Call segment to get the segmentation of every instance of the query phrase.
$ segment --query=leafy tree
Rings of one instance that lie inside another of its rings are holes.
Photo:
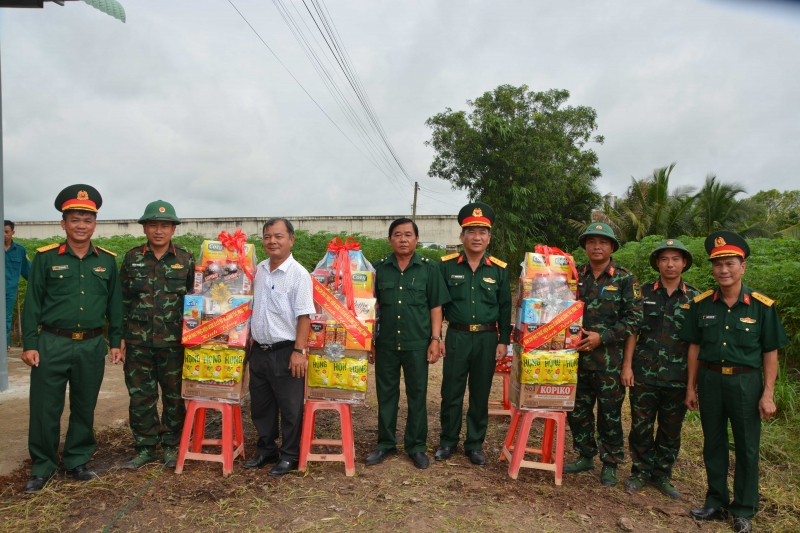
[[[694,201],[695,235],[703,236],[720,229],[727,229],[738,233],[746,237],[768,237],[773,234],[765,223],[750,217],[758,206],[750,199],[737,200],[736,196],[747,191],[739,183],[724,183],[717,181],[716,175],[710,174],[706,178],[705,184],[695,196]]]
[[[777,235],[791,238],[800,239],[800,190],[785,191],[781,192],[775,189],[760,191],[751,198],[752,202],[759,208],[759,214],[755,216],[766,225],[774,230]]]
[[[529,91],[527,86],[502,85],[468,103],[469,113],[450,109],[429,118],[425,124],[432,129],[432,138],[424,144],[435,149],[436,156],[429,170],[429,176],[449,181],[454,189],[466,190],[470,200],[486,202],[496,210],[497,218],[493,232],[492,251],[514,266],[519,263],[524,253],[539,241],[564,248],[576,245],[576,236],[570,225],[570,219],[587,220],[600,200],[593,183],[600,175],[597,154],[585,145],[592,141],[603,143],[603,137],[591,135],[597,129],[595,109],[584,106],[573,107],[566,105],[569,95],[567,90]]]

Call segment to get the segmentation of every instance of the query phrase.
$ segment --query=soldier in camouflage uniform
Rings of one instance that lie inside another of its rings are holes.
[[[148,239],[147,244],[131,248],[124,257],[120,273],[122,287],[125,325],[124,344],[126,351],[125,378],[130,397],[129,417],[137,454],[122,466],[133,470],[158,459],[156,448],[160,442],[163,452],[163,459],[167,467],[174,467],[185,414],[184,402],[181,397],[181,385],[184,350],[181,343],[184,295],[192,291],[195,262],[192,252],[173,243],[171,239],[180,221],[171,204],[159,200],[148,205],[143,216],[139,220]],[[162,392],[162,415],[160,421],[157,407],[159,385]]]
[[[620,247],[611,227],[602,223],[591,223],[579,239],[589,258],[589,263],[578,266],[578,296],[585,305],[582,331],[583,337],[578,346],[579,356],[579,371],[575,406],[568,418],[573,437],[574,447],[581,457],[563,467],[564,474],[594,470],[593,457],[599,453],[603,466],[601,477],[602,485],[611,487],[617,484],[616,467],[624,458],[621,410],[625,394],[621,379],[623,345],[626,339],[635,333],[642,318],[641,288],[635,276],[628,270],[616,264],[610,256]],[[596,431],[594,412],[595,402],[597,406]]]
[[[664,494],[674,499],[680,499],[680,493],[670,482],[671,468],[679,453],[681,430],[687,408],[684,404],[686,391],[688,343],[679,339],[679,333],[691,301],[700,291],[682,281],[681,275],[692,266],[692,255],[679,240],[663,240],[650,256],[650,263],[653,269],[659,271],[661,277],[656,281],[643,285],[643,317],[638,336],[629,337],[625,343],[622,379],[623,386],[631,387],[630,396],[632,422],[629,437],[629,446],[632,462],[631,476],[625,483],[626,488],[636,492],[650,481]],[[654,426],[658,419],[658,429],[654,440]]]

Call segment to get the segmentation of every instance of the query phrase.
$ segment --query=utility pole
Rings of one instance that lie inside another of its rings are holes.
[[[415,182],[414,185],[413,205],[412,212],[412,219],[415,223],[416,220],[417,202],[417,193],[419,189],[419,187],[418,182]]]

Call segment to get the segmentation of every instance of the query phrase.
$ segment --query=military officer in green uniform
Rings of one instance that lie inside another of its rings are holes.
[[[96,445],[93,430],[94,412],[104,372],[107,348],[102,329],[107,323],[112,362],[119,363],[124,357],[120,349],[122,337],[122,303],[121,290],[114,254],[92,244],[91,239],[96,226],[96,214],[102,203],[102,198],[96,189],[88,185],[78,184],[66,188],[56,197],[55,208],[63,213],[61,225],[67,240],[39,248],[31,266],[23,316],[23,361],[31,367],[30,394],[29,451],[33,463],[31,476],[25,487],[26,493],[37,493],[58,468],[57,454],[60,438],[60,420],[64,408],[66,388],[69,383],[70,407],[69,425],[62,455],[63,464],[69,476],[80,481],[87,481],[98,477],[85,466],[92,458]]]
[[[611,256],[620,246],[609,225],[595,222],[590,224],[578,239],[588,256],[589,262],[578,267],[578,297],[585,305],[583,318],[582,339],[578,344],[579,358],[579,372],[574,410],[567,414],[575,450],[580,454],[577,460],[564,466],[563,473],[575,473],[594,470],[593,457],[599,453],[602,462],[601,483],[612,488],[617,484],[616,466],[624,460],[621,412],[625,391],[621,380],[624,341],[636,332],[642,319],[641,288],[634,274],[615,263]],[[596,426],[594,412],[595,403],[597,407]]]
[[[435,455],[437,462],[451,457],[459,441],[462,424],[462,414],[465,391],[469,384],[469,405],[467,413],[467,429],[464,444],[465,453],[473,464],[483,466],[487,463],[482,448],[488,423],[488,402],[496,361],[506,357],[511,331],[511,293],[506,263],[486,253],[491,237],[491,229],[496,217],[493,209],[485,203],[470,203],[460,210],[458,220],[462,228],[460,239],[464,246],[464,252],[443,256],[440,268],[452,301],[444,305],[444,314],[448,324],[446,341],[442,346],[443,368],[440,445]]]
[[[408,409],[404,441],[404,450],[418,469],[428,468],[427,445],[427,418],[426,399],[429,364],[435,363],[440,357],[442,305],[451,301],[436,264],[415,252],[419,236],[418,228],[411,219],[401,218],[392,222],[389,229],[389,238],[393,251],[391,255],[374,263],[376,296],[380,311],[378,336],[369,359],[375,364],[376,389],[378,402],[378,447],[365,459],[368,466],[376,465],[397,452],[395,435],[399,397],[400,373],[401,367],[404,375]]]
[[[175,467],[185,412],[184,402],[181,396],[181,384],[184,350],[181,343],[184,295],[192,291],[194,271],[194,257],[191,251],[172,242],[177,225],[181,223],[170,203],[158,200],[147,205],[139,221],[148,240],[144,245],[137,245],[126,252],[120,269],[124,314],[125,379],[130,398],[129,417],[137,454],[121,466],[133,470],[158,459],[156,447],[161,444],[165,465]],[[158,414],[158,389],[161,386],[162,416]]]
[[[742,279],[750,251],[746,240],[730,231],[717,231],[706,237],[705,246],[712,263],[712,272],[718,286],[695,297],[689,309],[680,334],[681,339],[689,343],[686,406],[691,410],[697,410],[699,405],[704,437],[703,453],[708,483],[704,507],[690,511],[691,516],[699,520],[720,519],[725,509],[734,516],[734,531],[740,533],[752,531],[750,520],[757,512],[759,503],[759,486],[758,475],[761,420],[771,418],[777,412],[773,397],[778,368],[778,350],[790,343],[777,314],[773,300],[743,284]],[[735,451],[735,470],[732,502],[728,488],[729,454],[728,421],[732,429]]]
[[[691,301],[700,292],[682,280],[682,274],[692,266],[693,256],[678,239],[668,239],[661,242],[650,256],[651,267],[660,273],[659,280],[642,285],[643,303],[643,317],[638,334],[627,338],[625,343],[622,376],[622,384],[630,389],[631,417],[631,430],[629,434],[629,448],[632,460],[631,477],[624,483],[627,489],[637,491],[650,481],[664,494],[673,499],[680,499],[680,492],[670,483],[671,469],[679,453],[682,426],[686,411],[684,402],[686,392],[688,343],[680,339],[679,333]],[[654,439],[654,427],[658,419],[658,429]]]

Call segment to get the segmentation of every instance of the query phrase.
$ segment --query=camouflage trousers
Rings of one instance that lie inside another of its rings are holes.
[[[568,413],[568,419],[573,438],[574,449],[582,456],[593,457],[599,453],[601,461],[605,463],[622,463],[624,459],[624,443],[621,419],[621,411],[625,396],[625,389],[621,383],[620,374],[581,370],[579,371],[574,411]],[[594,411],[595,403],[597,407],[597,417],[595,421]]]
[[[129,417],[136,448],[153,447],[158,445],[174,447],[179,445],[185,414],[185,406],[181,395],[182,373],[184,350],[183,346],[157,348],[132,345],[128,345],[124,366],[125,378],[130,398]],[[161,389],[162,415],[160,421],[158,410],[158,391],[159,385]]]
[[[656,478],[670,477],[672,468],[680,449],[682,425],[687,409],[684,403],[686,391],[685,387],[664,387],[637,383],[630,390],[630,398],[632,422],[629,437],[629,448],[632,461],[631,475]],[[657,420],[658,427],[654,438],[654,427]]]

